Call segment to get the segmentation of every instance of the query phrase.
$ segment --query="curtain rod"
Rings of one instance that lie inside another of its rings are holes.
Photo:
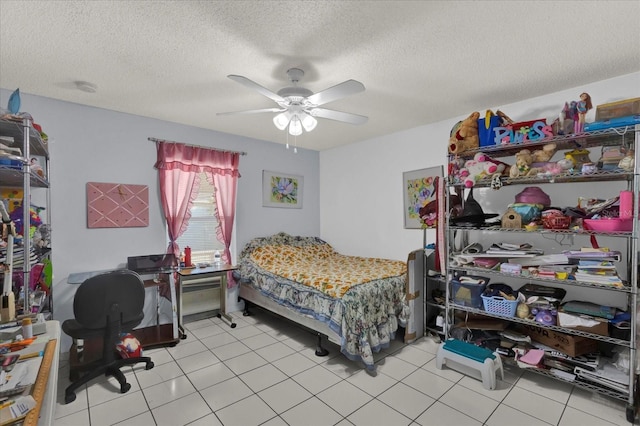
[[[242,156],[247,155],[247,153],[243,151],[237,151],[221,149],[198,145],[188,144],[182,142],[178,142],[174,141],[160,139],[149,137],[148,140],[154,142],[161,142],[176,143],[181,144],[187,146],[199,148],[211,149],[222,152],[234,153],[238,154]]]

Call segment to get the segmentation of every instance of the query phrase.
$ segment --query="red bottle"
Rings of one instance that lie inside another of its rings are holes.
[[[189,267],[192,266],[191,259],[191,249],[188,245],[184,250],[185,256],[185,267]]]

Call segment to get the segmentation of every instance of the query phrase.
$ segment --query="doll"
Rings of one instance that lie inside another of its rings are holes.
[[[574,133],[580,133],[584,132],[585,117],[588,111],[592,109],[592,103],[589,93],[583,92],[580,96],[580,100],[576,104],[577,115],[577,119],[574,124]]]

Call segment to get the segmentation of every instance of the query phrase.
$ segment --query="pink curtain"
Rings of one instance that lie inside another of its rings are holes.
[[[225,245],[223,260],[227,263],[231,263],[231,255],[229,250],[235,212],[237,180],[240,176],[238,169],[240,153],[211,149],[170,142],[157,142],[157,161],[155,165],[159,172],[162,204],[169,231],[170,243],[168,249],[169,253],[179,254],[179,248],[175,241],[187,228],[190,217],[190,210],[199,188],[198,173],[205,172],[208,180],[215,188],[216,196],[218,228],[216,232],[216,238]],[[236,284],[230,274],[228,282],[230,287]]]
[[[216,230],[216,238],[225,245],[225,249],[222,258],[225,263],[232,264],[230,249],[231,239],[235,212],[237,181],[237,176],[213,174],[207,172],[207,178],[210,184],[214,185],[216,190],[215,194],[216,204],[216,218],[218,222],[218,226]],[[228,287],[232,287],[236,284],[230,271],[227,275]]]

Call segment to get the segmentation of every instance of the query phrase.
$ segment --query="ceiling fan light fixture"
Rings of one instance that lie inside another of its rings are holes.
[[[317,124],[317,120],[313,117],[310,115],[305,113],[301,121],[305,131],[310,132],[316,128]]]
[[[302,126],[301,122],[297,116],[294,116],[290,122],[289,125],[289,134],[294,135],[292,136],[297,136],[302,134]]]
[[[277,115],[273,118],[274,125],[280,130],[285,130],[291,119],[290,112],[289,114],[288,110]]]
[[[218,115],[239,114],[249,114],[269,112],[278,113],[272,120],[277,129],[284,131],[293,136],[301,135],[304,131],[311,132],[317,127],[318,122],[317,118],[328,119],[353,124],[364,124],[368,118],[364,116],[318,107],[354,94],[362,92],[366,89],[363,84],[355,80],[348,80],[316,93],[297,85],[304,74],[303,70],[296,68],[291,68],[286,72],[292,85],[281,89],[276,93],[245,77],[238,75],[227,75],[230,79],[258,92],[262,95],[272,100],[278,104],[279,108],[267,108],[225,113],[217,113]]]

